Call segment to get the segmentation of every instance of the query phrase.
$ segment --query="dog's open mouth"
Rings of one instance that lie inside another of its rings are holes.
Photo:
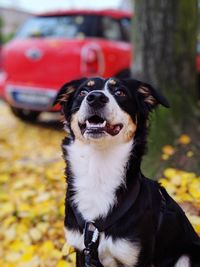
[[[116,124],[112,124],[108,122],[108,121],[97,115],[94,115],[90,117],[83,123],[79,123],[79,126],[82,134],[86,133],[88,134],[97,135],[107,133],[113,136],[118,135],[122,128],[123,128],[123,124],[120,123]]]

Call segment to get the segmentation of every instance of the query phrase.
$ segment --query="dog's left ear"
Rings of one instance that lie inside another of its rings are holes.
[[[73,80],[69,82],[64,84],[59,91],[53,103],[53,105],[59,104],[62,105],[65,103],[67,103],[69,98],[83,82],[87,80],[87,78],[83,78],[78,80]]]
[[[149,84],[133,79],[129,79],[125,80],[126,83],[130,89],[136,91],[137,96],[138,94],[139,99],[141,99],[143,103],[147,106],[149,110],[151,110],[157,106],[159,104],[163,105],[165,107],[169,108],[170,106],[168,100],[159,92],[155,89]]]
[[[147,104],[150,109],[155,107],[159,104],[163,105],[165,107],[169,108],[170,106],[168,101],[161,93],[156,90],[150,85],[146,83],[143,83],[141,82],[137,89],[138,94],[143,97],[144,102]]]

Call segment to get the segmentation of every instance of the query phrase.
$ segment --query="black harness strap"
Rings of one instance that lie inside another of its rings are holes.
[[[162,189],[159,189],[159,193],[161,197],[161,201],[160,212],[158,222],[157,229],[157,233],[158,233],[162,224],[165,210],[166,208],[166,204],[167,206],[166,200],[161,190]]]
[[[101,218],[96,220],[95,223],[100,232],[104,231],[108,229],[114,224],[127,213],[130,208],[132,207],[136,200],[138,196],[140,191],[141,183],[139,179],[138,178],[135,183],[130,189],[125,192],[124,191],[123,197],[119,198],[118,201],[118,206],[120,207],[114,207],[112,212],[107,216],[106,220],[101,219]]]
[[[97,267],[99,262],[98,256],[98,252],[99,238],[99,232],[92,222],[86,222],[84,230],[84,239],[85,249],[83,250],[85,263],[85,267]]]
[[[100,218],[96,219],[93,223],[97,229],[101,232],[105,231],[109,228],[121,218],[122,218],[135,202],[140,192],[141,182],[139,178],[130,189],[124,192],[123,197],[119,198],[118,203],[119,208],[115,206],[112,211],[107,217],[106,219]],[[80,228],[83,229],[85,228],[85,224],[86,222],[83,218],[81,214],[77,209],[78,208],[71,207],[77,222]]]

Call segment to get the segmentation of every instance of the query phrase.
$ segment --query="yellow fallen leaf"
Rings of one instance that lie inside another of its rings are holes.
[[[186,157],[193,157],[194,153],[192,151],[188,151],[186,155],[188,156]]]
[[[176,175],[177,171],[176,169],[172,168],[168,168],[164,170],[164,173],[165,177],[170,179]]]
[[[9,242],[15,240],[16,236],[16,225],[12,225],[12,226],[5,230],[3,234],[4,234],[5,239]]]
[[[6,256],[6,260],[9,262],[13,262],[13,263],[19,260],[21,256],[21,253],[17,252],[8,252]]]
[[[20,240],[14,240],[10,245],[10,250],[12,251],[16,251],[20,252],[21,250],[21,253],[24,249],[25,246],[26,248],[26,244]]]
[[[166,145],[162,148],[162,152],[167,155],[170,156],[174,154],[175,152],[174,146],[173,148],[171,145]]]
[[[190,194],[191,194],[192,197],[196,199],[200,199],[200,180],[198,179],[199,180],[194,180],[193,183],[190,184],[188,189]]]
[[[7,174],[1,174],[0,177],[0,183],[4,183],[8,181],[9,179],[9,175]]]
[[[9,216],[7,217],[6,217],[2,223],[4,227],[8,228],[8,227],[16,221],[16,217],[14,216]]]
[[[48,240],[44,242],[41,247],[41,251],[44,253],[51,253],[51,252],[54,248],[54,243],[53,245],[52,241]]]
[[[9,202],[1,204],[0,213],[0,218],[5,217],[3,216],[7,216],[9,215],[15,211],[15,205],[13,203]]]
[[[183,145],[187,145],[191,142],[191,138],[186,134],[183,134],[179,137],[178,142]]]
[[[39,229],[35,227],[36,228],[31,228],[29,231],[29,233],[33,241],[39,241],[42,237],[42,233]]]
[[[49,223],[45,222],[39,222],[36,226],[36,227],[40,232],[44,234],[48,229],[49,225]]]
[[[72,263],[75,263],[76,261],[76,253],[71,253],[73,254],[70,254],[69,258]]]
[[[75,252],[75,249],[67,244],[68,243],[65,243],[62,249],[62,254],[63,256],[67,256]]]
[[[33,257],[33,254],[31,253],[24,253],[21,258],[20,260],[23,262],[31,261]]]
[[[193,201],[193,197],[192,197],[188,194],[186,193],[182,193],[184,194],[179,195],[179,203],[186,202],[192,202]]]
[[[63,260],[59,260],[56,266],[57,267],[70,267],[71,266],[68,262]]]
[[[28,257],[29,256],[25,257],[25,260],[20,261],[19,265],[16,267],[36,267],[43,266],[43,265],[39,257],[38,256]],[[29,257],[29,261],[28,259]]]
[[[162,154],[161,158],[164,160],[168,160],[169,159],[169,155],[165,154]]]

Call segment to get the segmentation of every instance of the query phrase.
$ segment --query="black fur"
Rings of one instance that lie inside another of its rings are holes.
[[[127,96],[122,98],[115,96],[119,106],[130,115],[133,121],[137,121],[137,128],[134,140],[134,146],[130,157],[126,175],[126,189],[122,188],[118,189],[116,193],[118,201],[116,206],[110,211],[110,215],[116,209],[120,209],[120,199],[126,196],[129,189],[134,186],[136,180],[139,180],[140,186],[140,191],[136,200],[125,214],[109,228],[105,230],[105,234],[114,238],[126,238],[133,241],[139,239],[142,248],[139,257],[137,267],[173,267],[181,255],[189,255],[192,267],[200,266],[200,240],[181,208],[178,205],[157,182],[152,181],[145,177],[141,173],[140,164],[146,148],[146,140],[148,129],[148,121],[149,113],[159,104],[168,107],[169,105],[166,99],[162,96],[153,88],[149,85],[133,79],[125,80],[121,80],[115,79],[116,85],[110,85],[108,90],[112,91],[119,87],[125,91]],[[73,81],[64,85],[57,97],[56,102],[60,103],[71,134],[63,140],[63,145],[69,146],[75,138],[70,128],[71,115],[78,110],[83,99],[77,96],[82,88],[92,89],[87,87],[87,83],[89,79],[84,78],[80,80]],[[70,163],[67,161],[66,176],[67,174],[68,185],[65,205],[66,209],[65,225],[68,229],[79,230],[83,233],[83,230],[77,222],[71,204],[71,198],[73,194],[73,174],[70,169]],[[107,80],[99,78],[93,78],[95,81],[95,89],[101,90]],[[68,87],[74,87],[66,101],[60,101],[61,95],[68,93]],[[77,266],[83,266],[83,259],[79,252]],[[142,86],[146,90],[139,90]],[[166,202],[163,206],[163,198]]]

